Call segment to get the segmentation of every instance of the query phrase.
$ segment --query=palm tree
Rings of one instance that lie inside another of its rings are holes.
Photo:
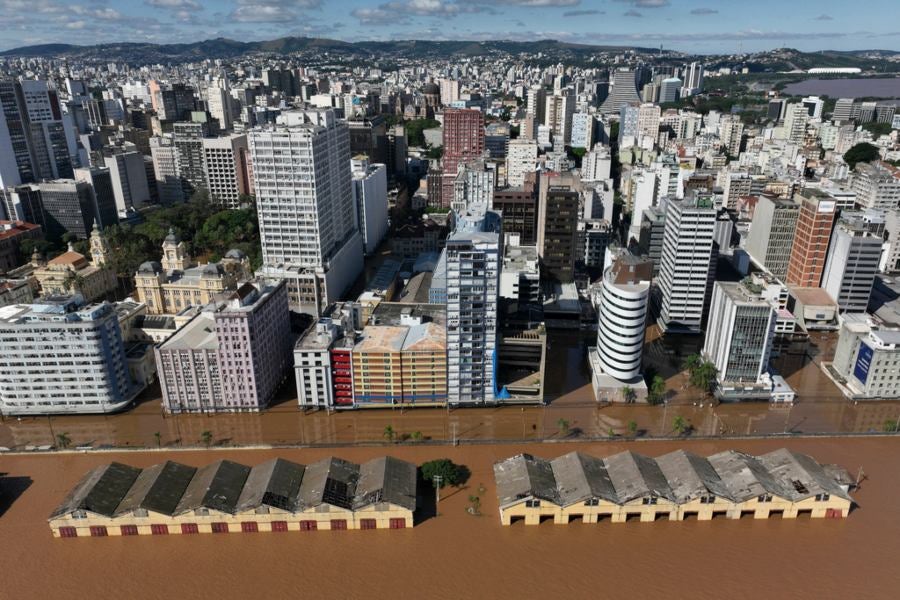
[[[664,399],[666,392],[666,388],[665,381],[661,375],[655,375],[652,380],[649,391],[648,398],[651,404],[659,404]]]
[[[673,422],[673,430],[680,435],[684,434],[687,431],[689,426],[686,420],[681,416],[676,416]]]
[[[391,424],[384,427],[383,436],[388,442],[393,443],[395,438],[396,434]]]
[[[622,389],[622,393],[626,403],[634,403],[636,400],[636,393],[634,389],[629,386],[624,386]]]
[[[65,449],[69,447],[71,443],[71,440],[66,431],[62,433],[57,434],[56,438],[57,446],[61,449]]]
[[[206,430],[201,433],[201,442],[205,445],[208,450],[213,442],[213,435],[211,431]]]

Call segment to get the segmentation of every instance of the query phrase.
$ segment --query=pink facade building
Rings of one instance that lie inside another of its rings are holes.
[[[288,298],[285,284],[269,285],[258,282],[248,282],[206,307],[168,340],[156,348],[157,370],[162,389],[163,403],[168,412],[222,412],[257,411],[268,405],[288,371],[292,361]]]
[[[454,194],[454,185],[458,172],[458,163],[482,157],[485,151],[485,135],[483,114],[479,110],[469,109],[448,109],[444,111],[443,124],[443,134],[442,181],[441,206],[450,207]]]

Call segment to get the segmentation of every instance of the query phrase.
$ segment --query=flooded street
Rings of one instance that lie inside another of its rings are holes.
[[[199,466],[221,457],[253,465],[278,455],[305,464],[331,454],[358,461],[385,453],[382,448],[249,450],[0,456],[0,472],[8,473],[7,498],[0,503],[1,573],[0,599],[22,600],[58,598],[109,598],[114,586],[117,597],[133,599],[214,598],[225,600],[265,597],[276,598],[516,598],[635,598],[748,599],[896,598],[900,578],[895,563],[900,551],[900,480],[897,476],[900,437],[862,439],[746,440],[742,441],[628,442],[484,445],[449,447],[393,447],[390,454],[416,462],[446,456],[473,471],[465,489],[444,491],[439,517],[428,518],[409,531],[306,532],[181,536],[52,539],[46,519],[71,486],[91,467],[113,459],[143,467],[168,459]],[[761,454],[784,445],[825,462],[837,462],[855,474],[861,466],[868,478],[854,495],[859,505],[846,520],[730,520],[612,524],[608,523],[501,527],[491,468],[494,461],[524,451],[551,458],[574,449],[601,456],[628,449],[656,457],[681,446],[704,456],[730,447]],[[481,518],[465,514],[468,498],[481,484],[485,484]]]
[[[628,422],[635,421],[639,437],[672,437],[674,419],[680,415],[692,426],[694,436],[726,435],[737,436],[882,432],[886,421],[896,422],[900,416],[900,401],[848,402],[818,366],[832,357],[836,335],[817,336],[807,343],[784,349],[772,363],[800,395],[793,406],[774,405],[764,402],[714,405],[687,384],[687,375],[680,370],[685,356],[699,350],[700,337],[666,340],[649,329],[644,368],[664,376],[669,392],[665,406],[630,405],[598,406],[594,400],[586,357],[587,347],[593,344],[593,333],[552,332],[549,343],[546,388],[549,406],[455,409],[363,410],[329,413],[323,411],[304,413],[298,409],[293,384],[289,379],[272,408],[258,414],[163,415],[157,385],[140,395],[137,406],[121,414],[43,418],[5,418],[0,424],[0,446],[21,449],[55,444],[57,434],[66,434],[72,446],[113,447],[198,447],[204,431],[210,431],[214,446],[371,444],[385,442],[384,430],[389,424],[401,440],[419,431],[429,441],[484,441],[557,439],[569,436],[598,440],[631,435]],[[561,429],[560,419],[568,423],[568,431]]]

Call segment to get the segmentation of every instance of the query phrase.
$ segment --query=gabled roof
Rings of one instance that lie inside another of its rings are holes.
[[[348,509],[352,507],[359,476],[359,465],[333,457],[329,457],[307,466],[303,478],[298,495],[296,509],[303,510],[325,504]]]
[[[556,482],[560,505],[567,506],[593,498],[603,499],[614,503],[618,501],[615,489],[610,479],[605,465],[602,459],[576,452],[572,452],[552,460],[551,465]]]
[[[116,516],[138,509],[143,509],[170,516],[174,514],[176,508],[196,472],[196,468],[170,461],[144,469],[140,474],[128,492],[119,504],[115,512]]]
[[[718,474],[733,500],[740,502],[768,493],[784,498],[789,498],[787,490],[778,484],[757,458],[733,450],[729,450],[710,456],[708,460]]]
[[[278,458],[254,466],[251,470],[235,507],[235,512],[242,512],[255,509],[263,505],[288,511],[292,511],[296,503],[305,469],[304,465]]]
[[[619,503],[623,504],[640,497],[649,496],[663,497],[670,500],[674,499],[672,491],[659,467],[654,460],[642,455],[627,451],[609,457],[604,460],[610,478],[616,491]]]
[[[51,515],[51,519],[63,516],[77,510],[82,510],[112,518],[118,505],[141,473],[141,469],[119,463],[113,462],[108,464],[97,467],[86,474],[70,492],[63,501]]]
[[[175,514],[182,514],[200,508],[205,508],[225,513],[233,513],[236,503],[251,469],[247,466],[225,460],[220,460],[197,470],[176,508]]]
[[[688,502],[696,499],[701,496],[712,495],[727,499],[731,499],[728,489],[707,459],[683,450],[677,450],[656,459],[657,464],[665,477],[672,491],[677,502]]]
[[[550,462],[541,458],[537,458],[529,454],[521,454],[494,464],[494,470],[497,489],[501,507],[514,503],[527,498],[533,498],[545,500],[558,504],[559,498],[556,482]]]
[[[415,510],[416,504],[417,467],[413,464],[387,455],[369,461],[360,466],[359,478],[353,503],[354,510],[382,502],[387,502],[411,510]]]
[[[788,498],[794,501],[798,501],[824,493],[837,496],[852,501],[850,497],[824,467],[807,455],[798,453],[782,448],[759,457],[760,462],[778,483],[782,487],[787,490]]]

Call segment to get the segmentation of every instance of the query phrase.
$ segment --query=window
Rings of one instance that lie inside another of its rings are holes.
[[[77,530],[75,527],[66,526],[64,527],[60,527],[59,530],[60,537],[65,538],[71,538],[78,537]]]
[[[212,533],[228,533],[229,531],[228,524],[221,522],[216,522],[211,524]]]
[[[90,535],[93,537],[105,537],[108,535],[107,528],[104,526],[90,526]]]
[[[595,498],[590,498],[584,502],[584,506],[598,506],[599,504],[599,499]]]
[[[343,519],[334,519],[330,521],[330,526],[331,530],[347,530],[347,521]]]
[[[198,525],[194,523],[185,523],[181,524],[181,534],[195,534],[199,533]]]
[[[758,497],[758,502],[763,503],[767,503],[772,501],[772,495],[770,494],[763,494],[759,496]]]
[[[820,502],[824,501],[828,501],[830,498],[830,494],[826,493],[820,493],[822,494],[817,494],[815,497],[815,501]]]
[[[658,501],[658,498],[654,496],[649,496],[651,497],[644,497],[642,500],[642,504],[647,505],[656,505]]]
[[[703,504],[711,504],[715,503],[715,496],[701,496],[700,499],[700,503]]]
[[[258,532],[258,524],[255,522],[241,522],[241,531],[245,533],[254,532]]]
[[[366,530],[377,529],[377,521],[374,519],[360,519],[360,529]]]
[[[526,500],[525,505],[526,507],[533,508],[540,507],[540,501],[538,500]]]
[[[129,536],[138,535],[138,529],[136,525],[121,525],[120,531],[122,536]]]
[[[284,532],[288,531],[288,526],[287,522],[283,521],[273,521],[271,524],[271,531],[276,532]]]
[[[168,535],[168,526],[164,524],[151,524],[151,535]]]
[[[317,522],[313,520],[300,520],[300,531],[313,531],[317,530]]]
[[[404,529],[406,526],[406,518],[390,518],[389,525],[390,529]]]

